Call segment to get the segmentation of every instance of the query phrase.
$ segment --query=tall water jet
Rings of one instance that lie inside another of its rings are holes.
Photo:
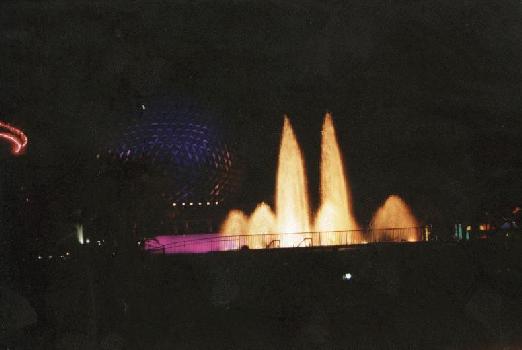
[[[372,236],[372,240],[377,241],[415,241],[419,240],[418,227],[419,225],[417,220],[406,203],[397,195],[390,195],[385,202],[376,212],[371,222],[369,232]]]
[[[351,193],[345,171],[341,154],[337,140],[331,114],[327,113],[324,120],[322,131],[320,177],[320,193],[321,203],[320,208],[315,219],[315,231],[321,232],[321,240],[320,244],[325,245],[351,244],[359,241],[359,237],[355,231],[359,228],[352,211]],[[331,232],[333,231],[345,231],[343,232]]]
[[[359,227],[353,213],[351,193],[335,131],[332,116],[326,113],[322,130],[320,177],[320,206],[311,229],[306,175],[303,156],[289,119],[285,116],[281,138],[276,178],[275,215],[267,204],[260,203],[249,218],[241,210],[231,210],[220,231],[221,235],[234,237],[222,237],[223,250],[236,249],[247,246],[251,248],[261,248],[334,245],[344,245],[362,242]],[[421,239],[418,223],[407,204],[399,196],[391,195],[375,213],[368,229],[369,241],[415,241]],[[309,233],[312,229],[319,233],[315,234]]]
[[[263,202],[258,204],[256,208],[249,218],[248,225],[248,235],[256,235],[249,239],[250,248],[265,248],[267,244],[271,242],[273,238],[270,234],[274,233],[276,223],[275,216],[268,204]]]
[[[276,185],[276,229],[278,233],[283,233],[281,236],[281,246],[290,247],[298,245],[303,239],[302,235],[290,234],[285,233],[301,233],[310,231],[310,217],[307,186],[303,156],[289,120],[285,115],[279,155]]]
[[[248,223],[248,219],[246,215],[240,210],[231,210],[228,214],[225,220],[220,229],[220,233],[226,235],[243,235],[247,233]]]

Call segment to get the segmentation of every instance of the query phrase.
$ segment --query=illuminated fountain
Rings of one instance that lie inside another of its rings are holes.
[[[298,233],[310,232],[310,217],[307,186],[304,163],[303,157],[295,135],[288,118],[285,117],[280,147],[276,186],[276,232],[281,233],[281,246],[288,247],[297,246],[303,239],[302,235]]]
[[[249,218],[240,210],[232,210],[227,217],[220,231],[223,236],[242,236],[235,239],[236,248],[247,246],[255,249],[271,247],[292,247],[314,245],[344,245],[364,242],[362,232],[353,213],[351,192],[345,172],[341,153],[336,136],[332,116],[327,112],[323,123],[321,148],[320,205],[312,227],[311,221],[304,159],[289,119],[285,116],[281,139],[276,180],[275,215],[266,203],[260,203]],[[418,223],[406,203],[399,196],[391,195],[375,214],[367,233],[369,241],[418,241]]]
[[[417,241],[419,238],[417,229],[419,225],[416,219],[412,213],[408,205],[397,195],[390,195],[383,204],[376,212],[371,222],[369,232],[372,236],[372,241]]]
[[[365,235],[358,225],[353,212],[350,187],[346,175],[331,115],[326,113],[322,131],[321,153],[320,204],[312,227],[304,159],[289,119],[285,116],[282,133],[276,179],[275,214],[267,203],[260,203],[249,217],[239,209],[230,210],[218,234],[200,234],[185,236],[159,236],[146,242],[145,250],[166,253],[200,253],[219,250],[233,250],[246,248],[255,249],[282,247],[325,246],[384,241],[416,241],[420,239],[419,224],[406,203],[397,195],[389,196],[383,205],[377,210]]]
[[[321,155],[321,172],[320,185],[321,205],[316,217],[314,230],[317,232],[321,232],[320,245],[330,245],[349,244],[359,242],[360,238],[357,231],[359,228],[352,211],[351,193],[345,173],[341,154],[336,137],[333,122],[331,115],[327,113],[324,120],[322,132]],[[331,231],[352,231],[347,235],[340,234]]]
[[[225,235],[239,235],[246,234],[248,226],[248,219],[246,215],[240,210],[231,210],[228,214],[226,219],[221,227],[220,232]]]
[[[227,217],[220,231],[223,235],[240,235],[278,234],[278,246],[285,247],[292,247],[300,245],[305,237],[303,233],[310,233],[310,216],[307,185],[304,162],[302,154],[289,119],[285,116],[281,140],[277,173],[275,202],[276,212],[275,217],[269,206],[264,203],[259,204],[249,220],[241,210],[232,210]],[[265,247],[273,242],[275,237],[264,237],[260,242],[249,242],[252,247]]]
[[[254,237],[250,241],[251,248],[257,249],[258,248],[264,248],[270,243],[272,239],[269,235],[275,232],[275,228],[276,222],[275,216],[268,204],[263,202],[258,204],[256,208],[250,217],[248,223],[248,233]]]

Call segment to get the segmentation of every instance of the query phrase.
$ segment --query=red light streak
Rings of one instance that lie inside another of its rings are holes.
[[[0,122],[0,138],[1,138],[11,143],[12,147],[12,153],[16,155],[21,154],[26,147],[28,142],[28,138],[26,136],[21,130],[1,121]]]

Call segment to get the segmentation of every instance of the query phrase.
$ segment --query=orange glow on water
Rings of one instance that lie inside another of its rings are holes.
[[[352,211],[351,193],[346,176],[341,153],[339,148],[331,115],[327,113],[324,120],[322,132],[321,153],[321,176],[320,189],[321,205],[315,220],[315,231],[320,232],[357,230],[359,228]],[[341,235],[335,234],[324,234],[321,240],[321,245],[335,245],[344,243],[340,241]],[[346,243],[354,243],[359,241],[359,237],[355,237],[355,232],[352,232]]]
[[[310,231],[310,217],[307,184],[304,162],[302,154],[292,127],[288,118],[284,117],[283,131],[281,140],[277,172],[275,205],[276,207],[276,227],[278,233],[298,233]],[[281,240],[281,246],[289,247],[296,246],[301,242],[301,238],[294,235],[282,235]]]
[[[411,228],[417,228],[419,225],[417,220],[412,213],[408,205],[397,195],[390,195],[382,206],[375,213],[370,225],[370,229],[376,241],[399,241],[403,240],[410,241],[416,241],[420,239],[416,234],[417,231]]]

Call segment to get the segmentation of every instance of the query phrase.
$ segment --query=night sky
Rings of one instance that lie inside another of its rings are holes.
[[[102,141],[114,131],[116,125],[131,117],[141,100],[160,95],[189,98],[224,121],[234,136],[231,142],[241,149],[248,164],[242,194],[246,206],[261,200],[273,201],[277,150],[284,113],[290,115],[307,161],[311,194],[317,197],[321,123],[325,112],[332,111],[352,184],[356,212],[361,222],[367,222],[378,204],[390,193],[403,195],[423,222],[450,223],[462,220],[479,220],[485,211],[501,211],[522,203],[521,121],[522,101],[522,3],[518,1],[418,1],[370,0],[317,2],[312,0],[207,2],[203,1],[55,1],[3,1],[0,7],[0,118],[24,129],[31,140],[25,157],[31,174],[23,174],[27,181],[38,183],[54,198],[67,199],[84,181],[85,172]]]

